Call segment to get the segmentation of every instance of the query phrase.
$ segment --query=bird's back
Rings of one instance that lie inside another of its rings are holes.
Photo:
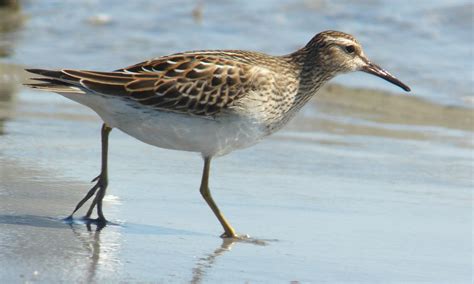
[[[278,70],[287,68],[288,63],[280,58],[254,52],[231,50],[215,50],[213,51],[194,51],[174,54],[153,59],[111,72],[88,71],[65,69],[56,71],[37,69],[29,69],[28,71],[45,76],[47,78],[36,78],[43,83],[29,85],[40,89],[54,91],[71,89],[91,95],[115,96],[134,101],[143,106],[163,111],[168,111],[182,113],[210,118],[221,113],[227,109],[245,104],[245,100],[238,102],[249,95],[259,94],[265,98],[278,91],[282,80],[275,80],[279,75]]]

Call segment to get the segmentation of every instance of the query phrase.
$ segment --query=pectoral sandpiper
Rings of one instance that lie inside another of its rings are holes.
[[[351,35],[336,31],[325,31],[316,35],[302,48],[288,55],[272,56],[256,52],[233,50],[211,50],[184,52],[156,58],[111,72],[86,71],[66,69],[60,70],[27,69],[27,71],[45,76],[34,79],[40,82],[27,85],[37,89],[55,92],[91,108],[103,119],[102,133],[102,166],[100,175],[95,178],[96,183],[77,205],[69,218],[88,200],[95,195],[85,218],[90,220],[93,209],[97,207],[97,223],[105,225],[106,220],[102,211],[102,203],[108,183],[107,163],[108,136],[112,128],[117,128],[141,141],[162,148],[202,153],[204,164],[200,192],[220,222],[224,230],[222,237],[237,238],[235,231],[223,215],[212,198],[208,183],[211,159],[254,144],[284,126],[318,90],[327,81],[339,74],[355,71],[363,71],[380,77],[410,92],[410,88],[386,71],[368,60],[357,40]]]

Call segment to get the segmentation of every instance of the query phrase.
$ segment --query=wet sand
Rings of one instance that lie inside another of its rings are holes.
[[[0,107],[0,282],[74,282],[233,283],[292,283],[349,282],[368,283],[395,282],[470,283],[472,275],[472,157],[473,112],[467,109],[437,105],[411,96],[403,96],[370,90],[352,89],[332,85],[315,98],[287,128],[254,147],[215,160],[212,166],[211,187],[216,200],[239,233],[249,234],[259,242],[224,243],[219,237],[222,229],[198,192],[202,161],[197,154],[158,149],[137,141],[116,130],[112,132],[110,143],[110,184],[104,210],[113,224],[98,232],[80,223],[69,225],[61,221],[91,186],[89,182],[99,171],[100,149],[99,136],[100,122],[92,112],[55,94],[34,92],[18,85],[26,77],[19,66],[1,66],[13,79],[2,81]]]

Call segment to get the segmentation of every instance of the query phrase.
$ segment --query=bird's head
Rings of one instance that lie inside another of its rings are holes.
[[[316,68],[326,71],[335,75],[341,73],[345,73],[357,71],[361,71],[375,75],[386,80],[408,92],[410,88],[384,69],[377,65],[372,63],[364,54],[361,44],[352,36],[343,32],[333,31],[325,31],[316,35],[304,48],[311,59],[316,61]]]

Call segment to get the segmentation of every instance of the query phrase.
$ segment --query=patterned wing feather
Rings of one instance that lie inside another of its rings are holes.
[[[205,116],[215,115],[241,97],[250,89],[254,88],[252,83],[254,77],[260,75],[250,65],[224,57],[195,54],[177,54],[141,63],[111,72],[83,71],[66,69],[59,71],[32,69],[27,71],[45,76],[58,84],[65,84],[85,89],[102,95],[117,96],[136,101],[137,103],[162,110]]]

